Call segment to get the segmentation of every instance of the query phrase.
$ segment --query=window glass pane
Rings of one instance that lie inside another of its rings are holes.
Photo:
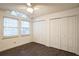
[[[11,15],[18,17],[16,16],[21,17],[22,17],[26,19],[27,18],[26,14],[25,14],[21,12],[15,11],[11,11]]]
[[[19,12],[15,12],[17,13],[17,16],[21,17],[22,15],[23,14]]]
[[[26,15],[22,15],[23,18],[27,18]]]
[[[4,28],[4,36],[11,36],[18,35],[18,31],[17,28]]]
[[[21,21],[21,27],[29,27],[30,26],[29,22],[25,21]]]
[[[20,16],[27,20],[29,19],[27,15],[25,14],[23,14]]]
[[[8,18],[4,18],[4,26],[7,27],[17,27],[18,25],[18,21],[15,19]]]
[[[17,16],[17,15],[16,11],[11,11],[11,15],[16,16]]]
[[[29,28],[22,28],[21,31],[22,36],[23,35],[28,34],[30,34],[30,32]]]

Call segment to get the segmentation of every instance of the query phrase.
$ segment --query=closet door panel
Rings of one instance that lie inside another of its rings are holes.
[[[77,17],[77,52],[76,52],[79,56],[79,14]]]
[[[76,53],[77,49],[77,21],[76,16],[74,16],[72,17],[62,18],[61,25],[61,32],[60,30],[61,34],[61,49],[71,52],[72,52]]]
[[[60,39],[61,43],[60,42],[61,46],[61,49],[68,51],[68,47],[67,49],[68,43],[67,44],[68,40],[68,27],[67,29],[68,25],[67,22],[67,18],[63,18],[59,21],[61,21],[60,25],[61,27],[61,32],[60,30],[61,34],[60,32],[61,40]]]
[[[60,48],[60,28],[59,19],[55,19],[57,20],[50,20],[50,46],[53,47],[61,49]]]
[[[33,41],[36,42],[40,42],[40,41],[39,39],[38,41],[38,36],[40,40],[40,34],[39,35],[40,30],[39,32],[37,31],[41,28],[37,26],[39,26],[39,23],[38,22],[34,22],[33,25]]]
[[[76,21],[76,16],[72,16],[74,17],[68,17],[67,24],[68,22],[68,51],[72,52],[76,52],[77,48],[77,31],[76,33],[77,29],[77,21],[76,23],[77,19]]]

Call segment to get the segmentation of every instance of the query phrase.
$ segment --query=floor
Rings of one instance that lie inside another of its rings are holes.
[[[65,51],[54,48],[45,46],[44,45],[32,42],[21,46],[10,49],[2,52],[0,52],[0,56],[78,56],[76,54]]]

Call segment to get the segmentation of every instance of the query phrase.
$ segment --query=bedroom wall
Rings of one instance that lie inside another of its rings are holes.
[[[2,25],[3,23],[2,22],[3,18],[6,13],[6,11],[4,10],[0,10],[0,51],[3,51],[14,47],[22,45],[28,43],[32,41],[32,35],[22,36],[18,35],[20,36],[12,38],[7,39],[3,39],[2,32],[3,30]],[[31,26],[30,28],[32,28]],[[32,33],[32,32],[31,31],[31,33]]]
[[[34,42],[40,43],[50,47],[53,47],[64,50],[75,53],[79,55],[79,43],[78,45],[79,41],[79,35],[78,37],[79,33],[79,10],[78,12],[79,8],[75,8],[73,9],[72,9],[56,13],[43,16],[37,17],[34,19],[33,24],[33,38]]]

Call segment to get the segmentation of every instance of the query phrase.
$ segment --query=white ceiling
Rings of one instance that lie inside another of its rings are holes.
[[[62,11],[73,8],[79,7],[79,4],[77,3],[32,3],[32,7],[34,8],[38,8],[39,9],[33,11],[35,12],[30,16],[35,17],[40,16],[48,14]],[[0,4],[0,9],[9,10],[15,10],[16,9],[24,12],[27,13],[26,9],[27,7],[27,5],[22,3],[23,4],[19,3],[15,4],[11,3],[13,4]]]

